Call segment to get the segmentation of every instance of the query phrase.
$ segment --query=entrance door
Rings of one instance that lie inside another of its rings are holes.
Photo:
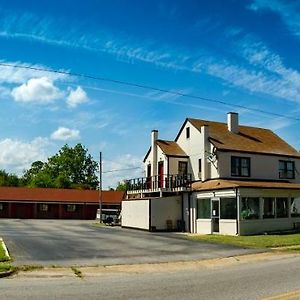
[[[158,186],[159,188],[163,188],[164,174],[164,164],[163,162],[159,162],[158,165]]]
[[[212,208],[211,212],[212,224],[212,232],[219,232],[219,218],[220,218],[219,214],[220,200],[212,200]]]

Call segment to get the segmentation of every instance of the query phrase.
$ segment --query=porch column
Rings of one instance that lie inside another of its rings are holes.
[[[259,219],[263,219],[264,209],[264,201],[263,197],[259,197]]]
[[[190,229],[191,233],[196,233],[196,204],[197,198],[194,196],[192,196],[191,199],[190,216],[190,224],[191,228]]]
[[[236,192],[237,206],[237,211],[236,232],[237,235],[240,235],[240,229],[241,209],[240,210],[241,206],[241,199],[239,190],[237,188]]]
[[[287,207],[288,211],[288,218],[291,218],[291,198],[293,197],[288,197],[288,203]]]

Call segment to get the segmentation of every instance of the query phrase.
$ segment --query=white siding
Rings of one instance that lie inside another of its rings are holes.
[[[278,172],[279,164],[279,160],[284,160],[295,161],[295,170],[300,170],[300,159],[296,158],[290,158],[282,156],[277,156],[258,154],[251,154],[231,152],[218,152],[219,167],[220,171],[220,176],[224,178],[240,178],[231,176],[231,156],[250,157],[250,179],[275,180],[279,180],[279,170]],[[295,174],[296,178],[293,180],[289,179],[290,182],[300,182],[300,175],[296,171]]]
[[[177,221],[182,219],[182,203],[181,196],[174,196],[172,197],[166,197],[151,199],[151,227],[155,227],[157,231],[158,230],[167,230],[167,220],[172,221],[173,226],[173,230],[177,229]]]
[[[146,200],[134,200],[122,201],[122,210],[121,215],[122,213],[121,225],[125,227],[137,228],[142,229],[149,230],[149,199],[144,199]]]

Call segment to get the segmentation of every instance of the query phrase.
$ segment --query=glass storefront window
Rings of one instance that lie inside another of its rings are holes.
[[[210,198],[206,198],[208,199],[198,199],[197,204],[197,218],[200,219],[210,219],[211,217],[211,202]]]
[[[284,218],[288,217],[288,198],[276,198],[276,217],[279,218]]]
[[[291,217],[300,217],[300,198],[291,198]]]
[[[243,199],[242,197],[241,210],[241,218],[242,220],[253,219],[258,219],[259,217],[260,212],[259,211],[259,198],[257,197],[244,197]]]
[[[237,205],[236,198],[221,198],[220,201],[220,212],[221,210],[220,218],[223,219],[237,219]]]

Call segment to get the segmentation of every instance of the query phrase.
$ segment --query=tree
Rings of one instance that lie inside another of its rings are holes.
[[[0,186],[20,186],[21,184],[19,179],[17,175],[8,173],[4,170],[0,170]]]
[[[96,189],[98,186],[98,176],[97,178],[98,164],[93,159],[86,148],[80,144],[78,144],[72,148],[66,144],[60,149],[58,153],[47,159],[49,160],[45,163],[38,161],[33,163],[30,169],[24,173],[23,179],[29,186],[44,187],[68,188],[89,189]]]
[[[126,191],[127,189],[127,185],[126,181],[120,181],[122,182],[118,182],[116,189],[116,191]]]

